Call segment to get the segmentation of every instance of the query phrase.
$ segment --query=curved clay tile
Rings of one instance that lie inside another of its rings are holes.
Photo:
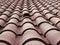
[[[42,22],[44,21],[47,22],[43,17],[37,17],[39,18],[35,18],[37,19],[35,20],[37,24],[37,25]]]
[[[9,16],[10,16],[10,13],[12,12],[6,11],[2,13]]]
[[[42,7],[38,10],[41,11],[46,10],[44,9],[46,8]]]
[[[35,5],[34,7],[30,8],[31,13],[33,10],[37,10],[36,9]]]
[[[4,10],[5,9],[0,9],[0,15]]]
[[[33,19],[31,20],[34,20],[38,17],[43,16],[39,13],[35,13],[31,18]]]
[[[9,23],[13,23],[17,25],[18,21],[16,18],[12,18],[8,21],[7,25]]]
[[[30,23],[26,23],[22,26],[21,30],[22,28],[21,32],[24,32],[22,31],[26,30],[30,28],[35,29],[35,27]]]
[[[0,18],[0,26],[3,27],[6,21],[7,17],[6,15],[1,15]]]
[[[5,22],[4,20],[0,20],[0,27],[2,28],[4,26]]]
[[[15,34],[17,30],[17,26],[13,24],[9,24],[2,30],[1,31],[2,34],[4,31],[10,31],[14,33]]]
[[[29,10],[33,8],[31,7],[36,7],[33,5],[29,5]]]
[[[39,11],[38,10],[34,10],[29,14],[33,15],[37,12],[38,14]]]
[[[48,8],[52,5],[47,5],[46,8]]]
[[[0,7],[3,9],[6,9],[6,7],[4,6]]]
[[[59,28],[60,28],[58,25],[58,22],[60,22],[60,19],[56,17],[54,18],[52,18],[51,21],[53,23]],[[60,25],[60,24],[59,23],[59,25]]]
[[[48,8],[49,11],[50,9],[50,11],[54,9],[55,8],[51,6],[51,7]]]
[[[8,17],[5,15],[1,15],[0,18],[4,19],[5,21]]]
[[[17,18],[19,21],[19,16],[17,14],[13,14],[10,18]]]
[[[49,24],[45,23],[44,23],[40,25],[40,29],[42,30],[43,34],[47,32],[47,31],[51,29],[52,30],[57,28]],[[44,28],[42,28],[43,26]],[[44,27],[44,26],[45,26],[46,27]]]
[[[56,44],[60,45],[58,44],[60,41],[60,35],[59,37],[60,32],[55,30],[54,30],[52,31],[51,31],[46,34],[46,38],[50,41],[52,45],[58,45]]]
[[[12,14],[13,10],[10,8],[6,9],[6,10],[11,12]]]
[[[50,12],[48,10],[44,10],[43,12],[44,16],[47,12],[48,13]]]
[[[60,11],[56,9],[52,10],[53,15],[54,14],[56,14]]]
[[[17,13],[19,16],[20,12],[19,11],[15,11],[12,13]]]
[[[12,32],[6,31],[7,32],[2,32],[4,33],[0,34],[0,43],[3,44],[5,43],[5,45],[13,45],[15,42],[16,37],[15,36]]]
[[[41,5],[37,7],[39,8],[39,9],[43,6]]]
[[[25,23],[26,22],[32,22],[31,19],[27,18],[25,18],[21,23],[21,25]]]
[[[21,9],[16,6],[15,11],[17,11],[21,12]],[[20,7],[20,6],[19,5],[19,7]]]
[[[50,22],[50,17],[56,16],[54,15],[49,13],[45,15],[47,19],[49,19]]]
[[[39,45],[42,44],[40,45],[45,45],[46,44],[42,38],[38,33],[35,33],[37,32],[33,30],[29,30],[27,31],[23,34],[22,41],[22,45],[34,45],[32,44],[36,45],[35,44]],[[39,38],[40,41],[38,41]],[[29,41],[28,42],[28,40],[29,40]],[[42,41],[41,42],[41,40],[42,40]],[[35,42],[36,43],[34,43],[34,42]],[[44,42],[44,43],[43,44],[43,42]]]

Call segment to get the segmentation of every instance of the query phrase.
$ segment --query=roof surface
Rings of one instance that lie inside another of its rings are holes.
[[[60,1],[56,0],[0,0],[0,45],[60,45]]]

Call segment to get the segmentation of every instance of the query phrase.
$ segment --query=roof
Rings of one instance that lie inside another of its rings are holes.
[[[0,2],[0,45],[60,45],[60,1],[54,0],[0,0],[1,4]]]

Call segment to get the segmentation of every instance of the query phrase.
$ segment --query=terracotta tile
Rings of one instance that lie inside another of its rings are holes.
[[[46,23],[46,20],[44,18],[40,17],[36,19],[36,21],[37,25],[42,22],[45,21]]]
[[[7,7],[3,6],[0,8],[7,9],[5,8]]]
[[[1,14],[4,10],[5,9],[0,9]]]
[[[17,8],[21,9],[22,11],[22,9],[21,5],[17,5]],[[20,3],[22,3],[21,1]]]
[[[35,7],[33,7],[29,10],[31,11],[37,8]]]
[[[27,23],[23,25],[22,28],[21,32],[23,32],[25,30],[30,28],[35,29],[33,25],[29,23]]]
[[[19,11],[15,11],[12,13],[15,13],[19,15],[21,13]]]
[[[46,7],[48,8],[52,5],[48,5]]]
[[[52,29],[52,28],[57,28],[49,24],[45,23],[44,24],[41,24],[40,28],[44,34],[46,31],[48,31],[49,29]],[[43,28],[43,27],[45,27]],[[45,25],[45,26],[44,26]]]
[[[2,14],[10,15],[10,12],[9,11],[6,11]]]
[[[26,22],[32,22],[29,18],[25,18],[21,23],[21,25]]]
[[[49,7],[49,9],[50,11],[54,9],[54,7]]]
[[[9,8],[5,10],[12,12],[14,11],[10,8]]]
[[[38,10],[34,10],[31,12],[31,16],[32,15],[37,12],[40,12]]]
[[[9,44],[14,45],[16,37],[15,36],[12,32],[7,31],[2,33],[2,34],[0,34],[0,44],[2,42],[2,44],[4,44],[4,42],[3,41],[5,41],[8,42]],[[8,45],[8,44],[5,44],[5,45]],[[1,41],[2,40],[2,41]]]
[[[45,10],[44,6],[43,8],[42,6],[39,11],[41,11]]]
[[[58,26],[56,27],[59,27],[60,28],[58,25],[57,24],[58,21],[59,23],[60,19],[58,18],[52,18],[51,21],[53,23],[56,25]]]
[[[41,13],[35,13],[31,18],[34,20],[38,17],[43,15],[39,14]]]
[[[44,16],[47,12],[48,13],[50,12],[48,10],[44,10],[43,12]]]
[[[39,36],[36,32],[32,30],[29,30],[25,32],[22,38],[22,44],[27,40],[28,40],[32,38],[37,38],[42,40],[41,36]],[[43,42],[35,41],[33,39],[32,43],[31,41],[26,43],[26,45],[30,44],[31,45],[34,43],[35,44],[34,42],[36,42],[37,45],[41,44],[44,45],[44,43]]]
[[[47,4],[46,2],[45,6],[49,5]]]
[[[0,20],[0,27],[4,27],[3,26],[5,22],[4,20]]]
[[[13,14],[10,18],[17,18],[19,21],[19,16],[17,14]]]
[[[10,31],[10,30],[16,33],[17,29],[17,26],[13,24],[11,24],[7,25],[2,31],[1,29],[1,32],[6,30]]]
[[[48,18],[55,16],[55,15],[49,13],[45,15],[47,19],[51,20]]]
[[[12,20],[11,18],[7,24],[9,23],[13,23],[17,24],[18,22],[18,20],[13,18]]]
[[[58,18],[52,18],[52,20],[51,18],[52,22],[56,22],[53,24],[56,24],[59,20],[60,22],[60,19]]]
[[[5,15],[1,15],[0,18],[4,19],[5,21],[8,17]]]
[[[39,9],[43,6],[41,5],[37,7],[39,8]]]
[[[40,6],[40,3],[38,2],[35,3],[39,5],[37,6]]]
[[[53,12],[51,13],[55,14],[59,12],[59,10],[55,9],[51,11]]]
[[[59,32],[55,30],[48,32],[47,36],[46,34],[48,40],[53,44],[51,45],[57,45],[57,44],[60,40],[60,35],[59,37],[60,32]],[[52,39],[52,37],[53,37],[53,38]]]
[[[20,11],[20,10],[16,5],[15,11]],[[20,6],[19,5],[19,7],[20,7]]]

